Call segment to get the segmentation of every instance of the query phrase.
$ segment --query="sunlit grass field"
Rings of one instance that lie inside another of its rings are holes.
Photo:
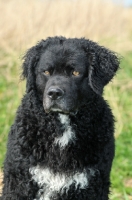
[[[93,40],[111,49],[120,53],[122,57],[121,67],[113,81],[105,88],[104,96],[111,106],[116,119],[116,128],[115,132],[116,144],[116,153],[113,165],[111,177],[112,183],[112,191],[110,196],[112,200],[132,200],[132,9],[110,3],[108,0],[79,0],[9,0],[0,0],[0,27],[0,107],[0,166],[2,169],[2,164],[5,157],[7,137],[10,127],[13,122],[17,108],[25,91],[25,82],[20,81],[21,67],[21,58],[26,49],[36,44],[36,42],[49,36],[60,35],[68,37],[85,37]]]

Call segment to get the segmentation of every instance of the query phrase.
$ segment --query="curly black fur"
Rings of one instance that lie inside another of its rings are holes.
[[[37,195],[40,188],[39,187],[38,183],[33,180],[29,170],[31,167],[39,165],[43,168],[51,169],[54,174],[59,173],[68,175],[72,172],[80,172],[85,169],[88,175],[89,173],[89,169],[94,169],[94,174],[89,180],[88,186],[84,189],[76,188],[73,182],[68,191],[58,192],[54,193],[49,199],[54,200],[109,200],[110,174],[114,153],[114,118],[110,108],[102,96],[103,88],[114,76],[119,66],[119,60],[116,54],[101,46],[89,40],[81,39],[68,39],[61,37],[54,37],[40,42],[35,46],[28,50],[24,57],[22,76],[27,79],[26,92],[18,109],[15,121],[11,128],[9,135],[6,158],[4,165],[4,185],[2,197],[2,200],[29,200],[40,199]],[[43,95],[40,86],[37,88],[37,70],[41,56],[47,51],[52,52],[52,48],[55,48],[57,52],[62,45],[64,50],[68,54],[68,48],[70,48],[76,53],[85,55],[85,66],[87,69],[87,88],[85,83],[81,89],[85,96],[82,95],[80,105],[76,114],[68,114],[70,121],[70,125],[74,131],[76,136],[75,142],[69,142],[65,148],[60,149],[60,146],[54,144],[54,139],[63,134],[65,128],[58,118],[58,112],[53,112],[45,113],[43,106]],[[43,200],[47,200],[45,197]]]

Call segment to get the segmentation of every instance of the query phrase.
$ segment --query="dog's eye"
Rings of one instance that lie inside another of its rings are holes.
[[[72,74],[75,76],[79,76],[81,74],[77,71],[73,71]]]
[[[46,76],[49,76],[50,74],[50,72],[46,70],[43,72]]]

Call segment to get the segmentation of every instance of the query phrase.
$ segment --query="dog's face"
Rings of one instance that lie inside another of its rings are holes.
[[[54,38],[50,38],[45,41],[42,41],[28,51],[24,58],[23,69],[23,76],[27,78],[27,93],[31,90],[37,90],[39,97],[40,95],[42,100],[44,109],[47,113],[52,112],[76,113],[83,104],[86,104],[89,97],[94,94],[98,95],[102,95],[103,88],[112,78],[117,70],[119,65],[119,60],[117,56],[112,52],[105,48],[91,41],[83,39],[68,39],[60,37],[56,37]]]
[[[43,53],[40,58],[36,72],[36,84],[38,89],[43,95],[43,102],[44,110],[47,112],[54,111],[66,113],[76,113],[79,108],[79,107],[85,98],[86,94],[86,92],[88,89],[88,60],[84,52],[80,49],[73,50],[76,48],[72,46],[74,45],[68,47],[67,45],[54,45],[56,46],[52,46]]]

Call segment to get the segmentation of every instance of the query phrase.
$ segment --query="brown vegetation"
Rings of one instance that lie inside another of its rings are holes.
[[[0,25],[0,46],[9,51],[16,50],[22,50],[34,44],[38,41],[42,39],[50,36],[61,35],[68,37],[84,37],[89,38],[95,41],[99,41],[103,44],[106,44],[111,47],[114,43],[114,49],[127,49],[132,48],[129,41],[129,37],[132,30],[132,25],[131,21],[132,15],[132,10],[112,3],[108,0],[43,0],[0,0],[0,18],[1,16]]]

